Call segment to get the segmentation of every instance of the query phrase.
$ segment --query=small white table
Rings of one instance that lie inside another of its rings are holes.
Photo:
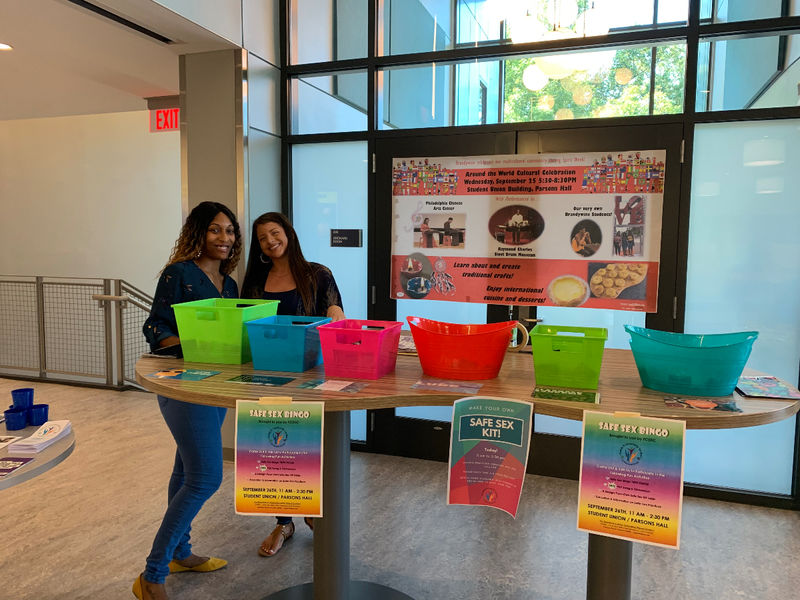
[[[30,455],[33,459],[10,474],[0,478],[0,490],[8,488],[31,479],[47,471],[60,463],[70,455],[74,449],[75,443],[74,431],[70,430],[67,435],[36,454]],[[3,424],[0,429],[3,434],[21,437],[28,437],[38,430],[40,426],[29,426],[24,429],[8,431]],[[0,450],[0,461],[9,456],[8,445]]]

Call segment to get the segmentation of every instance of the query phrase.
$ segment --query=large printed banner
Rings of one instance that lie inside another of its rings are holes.
[[[324,402],[280,402],[278,397],[274,402],[237,400],[236,410],[235,487],[235,513],[248,515],[301,516],[322,517],[322,483]]]
[[[681,421],[585,411],[579,488],[578,529],[607,536],[673,548],[679,548],[683,487],[683,467],[685,422]]]
[[[391,292],[392,298],[442,300],[499,304],[569,306],[656,312],[666,151],[665,150],[573,154],[505,155],[464,157],[398,158],[393,161],[393,226]]]
[[[448,478],[448,504],[458,504],[488,506],[502,510],[516,518],[528,458],[533,405],[529,402],[486,397],[467,397],[454,402]]]

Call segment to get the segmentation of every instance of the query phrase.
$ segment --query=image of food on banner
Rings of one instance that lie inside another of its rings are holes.
[[[393,166],[393,206],[391,298],[527,305],[566,306],[656,312],[660,254],[665,150],[616,153],[513,155],[395,159]]]
[[[448,504],[487,506],[502,510],[516,517],[526,469],[530,440],[532,404],[528,402],[496,398],[475,396],[461,399],[454,403],[448,477]]]
[[[324,402],[277,402],[237,400],[235,442],[235,513],[246,515],[303,516],[322,517],[322,487]]]
[[[682,507],[685,421],[585,411],[584,415],[578,510],[578,529],[596,534],[677,549],[679,545]]]

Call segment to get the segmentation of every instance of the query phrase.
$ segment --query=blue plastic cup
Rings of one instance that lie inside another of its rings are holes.
[[[47,404],[34,404],[27,411],[28,424],[34,426],[39,426],[48,421],[49,405]]]
[[[19,388],[11,391],[13,403],[13,407],[21,408],[25,410],[29,409],[33,405],[34,389],[32,388]]]
[[[27,425],[27,409],[16,407],[4,411],[5,421],[7,430],[17,430],[24,429]]]

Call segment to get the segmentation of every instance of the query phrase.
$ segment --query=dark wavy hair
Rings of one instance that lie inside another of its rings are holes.
[[[230,274],[235,268],[240,258],[242,244],[240,227],[235,216],[229,208],[218,202],[205,201],[199,204],[191,211],[182,227],[178,238],[175,243],[165,268],[173,264],[196,258],[205,247],[207,231],[214,218],[220,213],[225,214],[230,220],[234,227],[235,239],[228,258],[222,261],[220,265],[220,272],[225,275]]]
[[[254,298],[261,298],[263,293],[268,273],[272,266],[272,260],[263,255],[257,235],[258,226],[273,222],[283,228],[287,239],[287,254],[292,275],[306,315],[313,314],[317,289],[317,275],[315,267],[305,259],[301,249],[297,234],[290,222],[283,214],[276,212],[269,212],[259,216],[253,223],[245,277],[242,285],[243,297]]]

